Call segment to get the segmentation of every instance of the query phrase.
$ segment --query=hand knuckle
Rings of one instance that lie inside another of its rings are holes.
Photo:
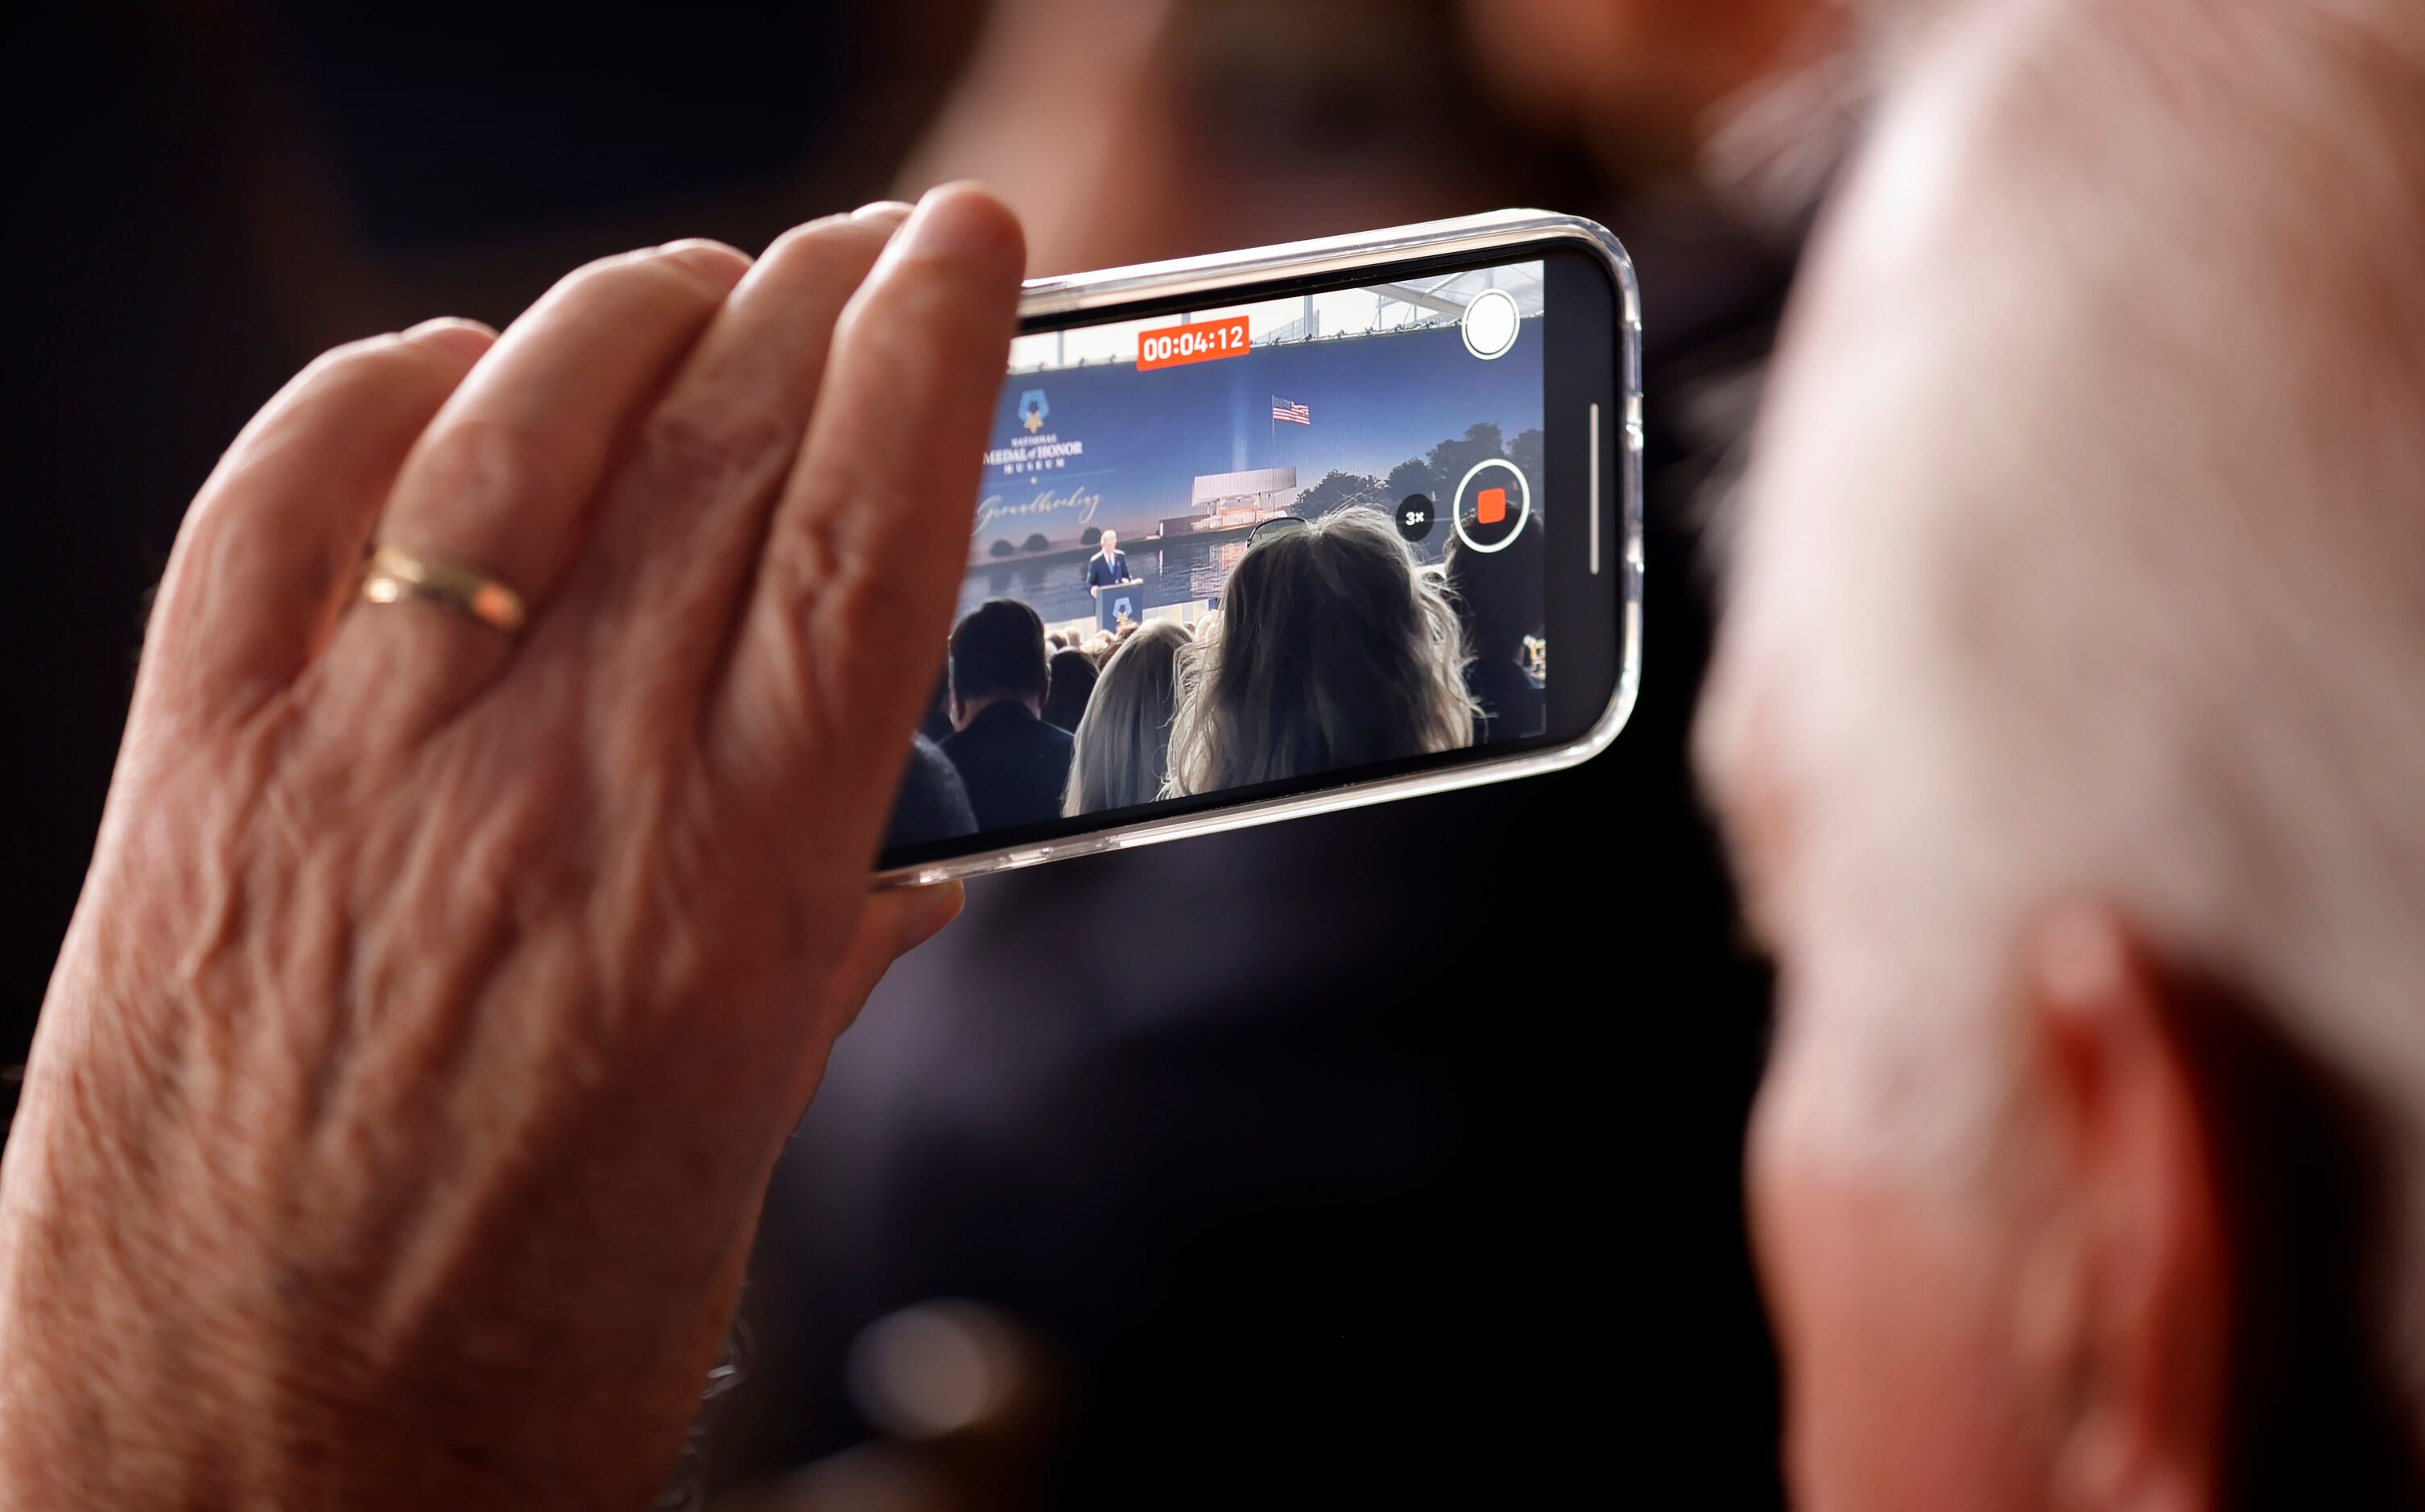
[[[920,626],[923,603],[902,574],[869,571],[847,573],[836,584],[831,599],[831,617],[849,626],[854,635],[863,635],[872,642],[891,646],[913,635]]]
[[[844,252],[856,253],[863,260],[881,249],[889,238],[891,227],[884,222],[858,219],[845,215],[824,217],[792,229],[779,236],[760,260],[762,264],[774,265],[788,271],[802,261],[820,265],[836,261]]]
[[[623,252],[598,258],[578,266],[563,276],[549,292],[547,299],[554,301],[596,292],[602,286],[612,286],[631,269],[644,265],[647,260],[645,252]]]
[[[425,482],[458,507],[476,511],[504,513],[528,499],[548,496],[562,481],[563,463],[522,426],[499,420],[471,416],[453,425],[433,444],[425,461]]]
[[[796,628],[810,623],[822,614],[826,597],[841,574],[841,563],[846,547],[833,509],[813,508],[802,512],[804,517],[788,520],[769,539],[765,571],[786,625]]]
[[[441,351],[391,334],[345,343],[323,352],[303,369],[294,389],[299,394],[318,394],[333,390],[409,384],[420,385],[441,378],[450,383],[459,376],[461,364]]]
[[[973,351],[973,332],[986,324],[959,288],[935,279],[904,277],[864,286],[851,303],[839,341],[844,341],[892,375],[903,393],[921,396],[933,391],[940,375]]]
[[[581,266],[566,276],[541,302],[552,311],[643,307],[668,302],[694,304],[717,302],[727,291],[683,260],[639,251],[601,259]]]
[[[344,343],[323,351],[304,368],[303,376],[307,382],[335,376],[386,365],[409,346],[398,335],[389,334]]]
[[[722,496],[769,458],[787,454],[794,443],[792,426],[785,417],[761,406],[723,408],[688,407],[659,412],[641,434],[637,462],[650,489],[668,504],[701,503]]]
[[[613,299],[615,290],[624,284],[624,263],[619,259],[607,259],[587,264],[562,277],[517,323],[525,328],[525,338],[549,330],[567,320],[580,318],[578,314]]]
[[[781,532],[769,542],[765,586],[780,623],[787,674],[783,700],[799,739],[814,748],[852,727],[855,680],[871,647],[891,647],[916,634],[919,603],[897,573],[885,571],[870,560],[849,526],[832,513],[821,513]]]
[[[794,621],[807,627],[821,619],[831,628],[848,627],[850,635],[880,636],[907,632],[915,622],[918,598],[907,587],[913,577],[880,560],[880,546],[855,522],[904,520],[917,504],[895,480],[859,469],[837,475],[811,493],[793,536],[803,543],[796,570],[817,571],[818,579],[800,602],[815,614]]]
[[[678,303],[714,306],[721,303],[731,288],[732,278],[712,273],[686,257],[651,255],[628,265],[635,280],[645,280],[652,297],[668,298]]]
[[[762,266],[787,268],[800,258],[816,256],[820,247],[827,244],[847,225],[846,217],[827,217],[794,227],[779,235],[768,247],[759,260]]]

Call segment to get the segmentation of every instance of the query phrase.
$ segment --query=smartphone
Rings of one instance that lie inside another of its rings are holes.
[[[1638,292],[1630,258],[1610,231],[1578,217],[1512,210],[1342,237],[1031,281],[983,459],[957,612],[877,861],[882,884],[938,881],[1556,770],[1590,758],[1616,737],[1638,681],[1642,564]]]

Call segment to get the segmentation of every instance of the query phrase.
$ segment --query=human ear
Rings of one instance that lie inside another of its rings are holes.
[[[2042,1117],[2046,1219],[2024,1274],[2023,1355],[2039,1368],[2050,1432],[2048,1479],[2053,1505],[2178,1512],[2216,1505],[2224,1472],[2231,1279],[2222,1194],[2206,1106],[2166,977],[2120,920],[2097,909],[2072,909],[2046,919],[2029,940],[2022,976],[2032,1048],[2026,1098]]]

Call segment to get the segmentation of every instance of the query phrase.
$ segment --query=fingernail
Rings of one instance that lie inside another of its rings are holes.
[[[728,284],[737,281],[752,266],[752,260],[745,253],[726,244],[704,238],[687,238],[665,244],[657,249],[658,255],[679,263],[703,276]]]
[[[871,202],[859,208],[851,213],[850,219],[869,219],[888,217],[906,217],[913,211],[914,206],[906,201],[887,200]]]
[[[1017,219],[988,192],[972,182],[942,185],[926,193],[892,242],[888,255],[900,260],[917,259],[994,261],[1014,254],[1024,256]]]
[[[474,320],[451,316],[432,319],[418,324],[401,333],[401,340],[451,353],[469,361],[475,361],[494,344],[497,332],[491,328]]]

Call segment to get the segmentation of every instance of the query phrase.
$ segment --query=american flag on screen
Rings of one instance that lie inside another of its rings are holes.
[[[1272,403],[1272,419],[1276,422],[1291,423],[1310,426],[1310,407],[1302,403],[1293,403],[1274,396]]]

